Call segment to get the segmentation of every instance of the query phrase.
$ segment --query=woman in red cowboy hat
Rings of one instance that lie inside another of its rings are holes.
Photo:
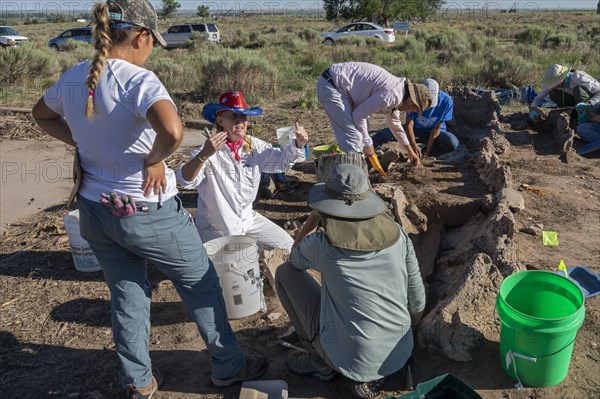
[[[279,173],[291,167],[297,159],[304,157],[304,147],[308,140],[307,131],[296,125],[295,140],[283,149],[275,148],[270,144],[257,138],[247,135],[248,117],[261,115],[263,111],[260,107],[248,108],[241,91],[232,91],[221,94],[217,103],[209,103],[204,106],[203,113],[204,118],[214,124],[217,132],[207,139],[205,143],[192,152],[190,160],[177,171],[178,182],[186,189],[196,188],[199,194],[195,221],[199,234],[204,242],[220,237],[231,235],[249,235],[255,238],[260,248],[291,248],[293,241],[292,237],[280,227],[252,209],[252,204],[256,197],[258,191],[261,173]]]

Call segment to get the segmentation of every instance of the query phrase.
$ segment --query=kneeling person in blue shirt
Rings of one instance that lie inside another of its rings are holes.
[[[422,82],[430,91],[433,100],[432,107],[422,113],[421,117],[416,113],[407,113],[406,124],[406,131],[412,148],[420,157],[436,156],[453,151],[458,147],[459,142],[455,135],[446,130],[446,121],[453,119],[453,100],[446,92],[439,90],[439,85],[434,79],[428,79]],[[374,148],[377,149],[383,144],[395,139],[390,130],[386,128],[372,136]],[[422,153],[420,148],[417,142],[425,144],[425,151]],[[420,166],[420,162],[417,162],[416,166]]]
[[[307,351],[290,350],[286,357],[286,365],[293,373],[315,377],[322,381],[329,381],[339,373],[355,382],[352,387],[354,395],[363,398],[372,398],[381,391],[384,378],[400,370],[410,358],[413,349],[412,322],[418,321],[425,306],[425,292],[413,246],[407,234],[386,212],[387,204],[370,189],[367,176],[362,169],[354,165],[342,164],[335,166],[325,183],[316,184],[308,194],[308,204],[313,210],[297,236],[288,262],[278,267],[275,279],[278,296]],[[310,267],[321,273],[321,285],[307,271]],[[314,231],[319,224],[323,227],[323,231]]]

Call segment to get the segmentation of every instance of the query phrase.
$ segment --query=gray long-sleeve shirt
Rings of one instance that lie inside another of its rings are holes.
[[[406,79],[402,77],[396,77],[377,65],[361,62],[346,62],[332,65],[329,70],[336,87],[343,95],[349,98],[353,108],[352,115],[354,123],[363,136],[368,138],[367,118],[376,112],[386,114],[388,126],[395,137],[402,145],[409,145],[408,140],[400,119],[400,113],[392,111],[401,105],[405,94],[405,85]]]
[[[293,265],[299,269],[313,268],[322,274],[320,318],[320,341],[329,359],[340,373],[353,380],[362,382],[375,380],[394,373],[402,367],[411,355],[413,348],[410,312],[421,312],[425,306],[425,292],[413,246],[406,233],[402,229],[400,239],[393,245],[383,250],[370,252],[340,249],[329,244],[326,233],[321,232],[307,236],[292,252],[290,258]]]
[[[562,90],[566,93],[573,95],[573,91],[574,87],[581,86],[589,90],[592,95],[592,97],[588,100],[591,105],[595,105],[600,103],[600,82],[588,74],[582,71],[576,71],[571,73],[571,77],[568,83],[568,86],[558,86],[543,90],[535,97],[532,103],[532,107],[539,107],[550,92],[554,89]]]

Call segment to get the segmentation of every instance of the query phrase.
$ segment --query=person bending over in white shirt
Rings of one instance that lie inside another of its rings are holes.
[[[204,144],[193,151],[188,162],[177,171],[177,179],[180,185],[187,189],[196,188],[198,192],[197,212],[195,219],[197,228],[203,242],[228,235],[248,235],[255,238],[259,247],[263,249],[284,248],[290,250],[293,243],[292,237],[280,227],[252,209],[252,204],[256,197],[260,182],[261,172],[270,173],[279,173],[291,167],[297,159],[304,157],[304,148],[309,138],[304,128],[296,126],[294,141],[283,149],[275,148],[270,144],[257,138],[247,135],[248,117],[262,115],[262,108],[248,108],[241,91],[233,91],[221,94],[217,103],[207,103],[203,109],[203,117],[215,125],[216,131]]]

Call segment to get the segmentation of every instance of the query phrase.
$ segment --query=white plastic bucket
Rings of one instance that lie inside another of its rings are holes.
[[[289,127],[280,128],[276,130],[277,138],[278,141],[282,148],[283,149],[284,148],[289,144],[291,144],[293,139],[295,138],[294,133],[295,127],[291,126]]]
[[[286,127],[277,129],[276,131],[278,142],[283,150],[288,144],[292,144],[295,137],[294,133],[295,129],[294,125],[289,127]],[[308,152],[309,151],[305,150],[305,155],[297,158],[296,162],[300,162],[309,159]]]
[[[240,235],[220,237],[204,243],[208,255],[214,265],[220,280],[229,319],[238,319],[252,315],[260,311],[266,311],[266,305],[263,294],[263,283],[260,275],[258,247],[254,238]]]
[[[80,234],[79,217],[79,210],[73,210],[63,217],[66,231],[69,239],[74,265],[76,270],[82,272],[93,272],[100,271],[101,267],[91,248],[86,240],[82,238]]]

